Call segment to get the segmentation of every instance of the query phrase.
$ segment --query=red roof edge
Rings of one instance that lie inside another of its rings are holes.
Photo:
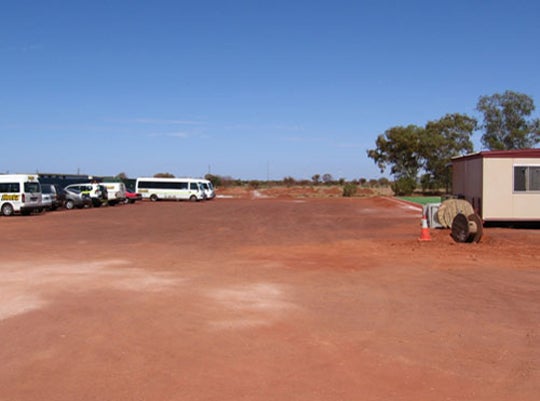
[[[540,149],[535,148],[533,149],[505,150],[487,151],[483,151],[472,154],[461,156],[456,157],[452,158],[453,161],[482,158],[540,158]]]

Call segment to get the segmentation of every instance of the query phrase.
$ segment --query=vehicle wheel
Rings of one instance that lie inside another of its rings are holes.
[[[65,208],[69,210],[72,210],[74,207],[75,206],[73,201],[71,200],[67,200],[65,203]]]
[[[1,211],[4,216],[9,216],[13,215],[14,211],[13,207],[10,203],[6,203],[2,206]]]
[[[198,200],[196,196],[194,195],[193,195],[188,199],[192,202],[196,202]]]
[[[150,200],[153,202],[156,202],[158,199],[157,195],[153,194],[150,196]]]
[[[102,205],[101,201],[97,200],[92,202],[93,207],[94,207],[98,208],[102,206]]]

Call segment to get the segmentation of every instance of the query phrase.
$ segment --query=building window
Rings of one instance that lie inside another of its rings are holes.
[[[514,192],[540,192],[540,166],[514,166]]]

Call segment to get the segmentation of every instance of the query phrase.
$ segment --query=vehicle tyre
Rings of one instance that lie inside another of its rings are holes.
[[[65,203],[65,208],[69,210],[72,210],[73,209],[75,205],[73,201],[71,200],[67,200]]]
[[[153,194],[150,196],[150,200],[153,202],[156,202],[158,199],[157,195]]]
[[[196,202],[198,200],[196,196],[194,195],[193,195],[188,199],[192,202]]]
[[[6,216],[10,216],[13,215],[14,211],[13,206],[9,203],[5,203],[2,207],[1,209],[2,215]]]

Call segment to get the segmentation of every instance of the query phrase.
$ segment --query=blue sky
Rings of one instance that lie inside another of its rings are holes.
[[[540,106],[540,80],[539,75],[540,1],[343,1],[339,0],[205,1],[134,1],[20,0],[2,2],[0,17],[0,106],[1,172],[53,172],[113,175],[124,171],[130,178],[168,171],[178,176],[201,176],[208,173],[247,179],[309,178],[315,174],[331,173],[335,178],[383,177],[365,151],[374,147],[376,136],[395,125],[422,124],[456,111],[478,117],[474,109],[479,97],[510,90],[526,93]],[[479,134],[474,139],[480,151]]]

